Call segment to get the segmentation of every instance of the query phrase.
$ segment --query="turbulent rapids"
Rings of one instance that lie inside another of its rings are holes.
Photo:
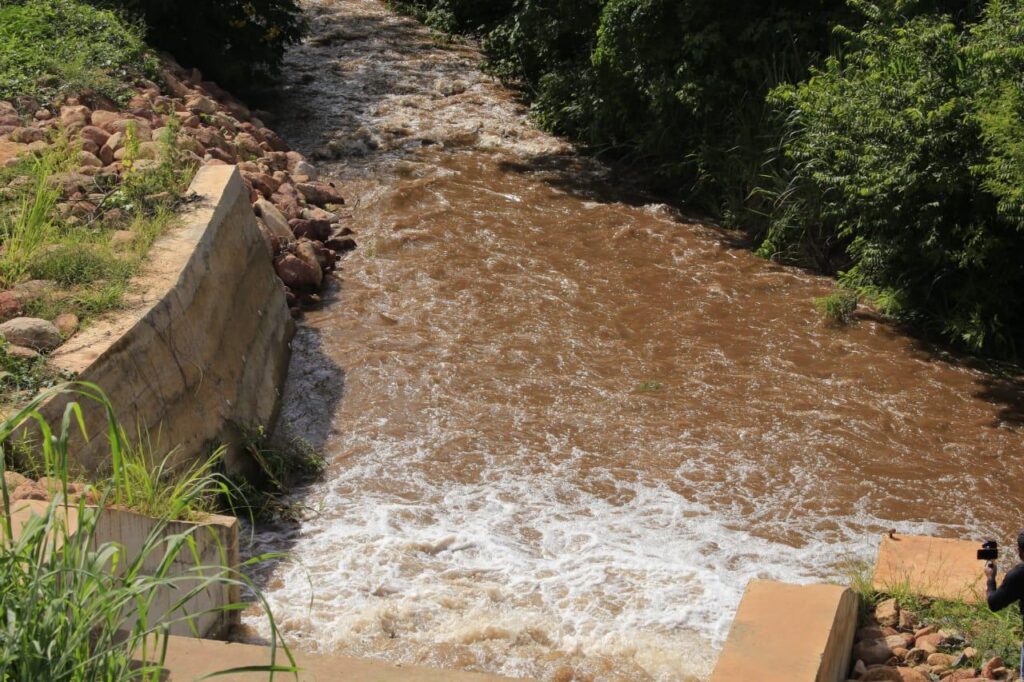
[[[970,537],[1011,533],[1022,501],[1021,422],[1014,385],[936,354],[868,315],[844,330],[824,326],[812,300],[830,291],[830,281],[755,258],[730,234],[626,189],[622,178],[535,129],[513,96],[478,72],[479,55],[470,46],[439,44],[416,22],[395,16],[372,0],[309,3],[314,35],[287,58],[291,87],[279,127],[294,146],[318,157],[343,185],[360,248],[344,260],[337,290],[299,333],[281,426],[322,446],[330,462],[323,480],[297,494],[311,511],[297,528],[261,528],[255,546],[292,554],[267,577],[268,597],[287,637],[299,648],[547,679],[702,680],[714,662],[746,582],[756,576],[798,581],[838,578],[850,561],[868,558],[884,529]]]

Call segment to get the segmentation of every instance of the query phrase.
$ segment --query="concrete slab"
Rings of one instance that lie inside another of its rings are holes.
[[[508,678],[486,674],[434,669],[417,666],[402,666],[376,661],[348,657],[315,655],[292,652],[300,669],[297,679],[301,682],[324,682],[342,680],[356,680],[363,682],[499,682]],[[169,640],[166,661],[170,682],[192,682],[216,671],[249,666],[269,665],[271,659],[269,647],[172,636]],[[215,679],[233,682],[251,682],[267,680],[268,673],[249,672],[219,676]],[[295,680],[291,673],[278,673],[274,679]],[[279,652],[278,664],[287,665],[287,659]]]
[[[711,677],[711,682],[840,682],[847,679],[854,633],[857,620],[857,597],[850,588],[834,585],[794,585],[764,580],[754,580],[749,583],[742,599],[725,646]]]
[[[901,586],[923,596],[954,600],[962,600],[973,603],[984,599],[984,564],[976,559],[976,551],[981,543],[952,539],[895,534],[883,537],[877,556],[872,585],[879,591],[891,591],[895,585]]]

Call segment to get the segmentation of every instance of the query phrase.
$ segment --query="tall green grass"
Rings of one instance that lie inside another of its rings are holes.
[[[59,167],[58,157],[52,153],[34,160],[31,170],[29,189],[18,199],[16,209],[5,214],[0,213],[0,244],[4,246],[0,259],[0,286],[10,286],[26,278],[34,260],[46,244],[52,240],[56,230],[53,212],[61,193],[48,179]]]
[[[111,458],[122,481],[131,475],[133,461],[110,402],[96,385],[75,382],[43,393],[13,416],[0,422],[0,470],[6,471],[10,449],[7,441],[26,424],[39,431],[40,458],[47,471],[65,484],[41,513],[30,518],[19,530],[12,522],[10,492],[0,476],[3,517],[0,541],[0,679],[72,682],[159,680],[165,662],[168,627],[189,617],[181,609],[195,596],[214,587],[243,586],[263,602],[272,632],[271,665],[244,670],[267,673],[270,680],[276,672],[296,672],[295,662],[280,639],[273,617],[260,593],[242,571],[222,566],[199,566],[195,533],[203,526],[194,526],[183,532],[171,532],[167,517],[160,519],[137,553],[115,542],[98,542],[96,531],[106,503],[116,501],[116,494],[108,490],[97,507],[69,504],[67,492],[71,454],[68,443],[77,430],[87,437],[79,401],[98,402],[108,414],[104,434],[91,434],[108,439]],[[49,424],[38,411],[39,405],[58,390],[76,393],[57,426]],[[201,475],[187,479],[174,492],[182,504],[208,493],[206,479]],[[155,607],[157,594],[171,588],[177,598],[165,613]],[[171,574],[172,564],[191,558],[195,566],[183,576]],[[234,602],[215,611],[241,610],[246,605]],[[242,568],[273,557],[264,556],[247,561]],[[216,674],[242,673],[240,669],[221,671]],[[68,521],[77,516],[77,525]]]

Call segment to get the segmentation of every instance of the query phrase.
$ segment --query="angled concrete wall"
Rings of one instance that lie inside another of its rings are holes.
[[[143,274],[134,280],[127,302],[127,310],[76,335],[53,355],[51,363],[103,388],[130,437],[142,431],[165,452],[176,446],[175,458],[185,459],[206,455],[213,444],[236,441],[239,427],[269,426],[275,416],[289,355],[288,345],[294,330],[280,281],[276,277],[249,203],[249,197],[238,171],[232,166],[204,166],[189,187],[195,198],[184,213],[181,224],[156,240]],[[102,436],[106,418],[98,407],[83,401],[91,442],[73,447],[78,463],[90,472],[104,468],[108,451]],[[42,413],[55,425],[70,397],[58,396],[44,406]]]
[[[711,682],[840,682],[847,679],[857,618],[857,597],[850,588],[834,585],[794,585],[765,580],[754,580],[749,583],[742,599],[725,646],[711,677]]]

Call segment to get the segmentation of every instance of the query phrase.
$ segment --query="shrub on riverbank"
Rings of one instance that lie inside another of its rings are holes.
[[[866,6],[867,24],[848,36],[844,52],[813,71],[809,81],[777,89],[771,98],[787,116],[789,184],[779,201],[761,250],[764,255],[791,253],[798,258],[825,235],[841,241],[850,264],[839,276],[842,283],[870,295],[882,312],[916,323],[919,327],[973,350],[1012,357],[1024,338],[1024,306],[1020,297],[1008,293],[1024,290],[1024,145],[1019,136],[1024,127],[1024,3],[992,0],[980,22],[963,31],[948,15],[932,14],[908,17],[893,6]]]

